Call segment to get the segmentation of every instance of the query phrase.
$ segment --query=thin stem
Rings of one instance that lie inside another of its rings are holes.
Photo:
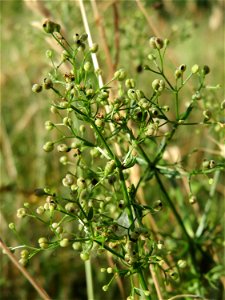
[[[160,187],[160,188],[164,195],[168,203],[176,218],[182,230],[185,235],[187,240],[192,242],[192,240],[189,235],[186,229],[180,216],[175,207],[175,206],[169,196],[159,176],[157,172],[155,172],[155,176],[158,183]]]
[[[152,264],[150,264],[149,267],[152,277],[152,281],[153,280],[156,291],[157,292],[158,300],[163,300],[163,297],[161,292],[160,287],[157,276],[154,269],[154,265]]]
[[[146,283],[143,273],[141,269],[138,269],[138,275],[141,286],[144,291],[148,291],[147,283]],[[150,300],[152,299],[150,295],[149,296],[145,296],[146,298],[144,299],[149,300]]]
[[[170,298],[167,300],[173,300],[181,298],[187,298],[187,297],[191,298],[195,298],[195,299],[197,298],[207,300],[207,299],[199,295],[187,294],[180,294],[182,295],[177,295]]]
[[[92,275],[91,264],[91,260],[87,260],[86,262],[85,260],[85,268],[86,278],[87,288],[87,292],[88,300],[94,300],[94,293],[93,284]]]
[[[178,91],[176,91],[175,94],[175,108],[176,116],[176,120],[179,120],[179,108],[178,95]]]
[[[37,282],[28,272],[16,259],[9,249],[2,240],[0,237],[0,246],[7,255],[14,265],[26,278],[38,293],[42,299],[47,300],[51,300],[51,299],[47,293]]]

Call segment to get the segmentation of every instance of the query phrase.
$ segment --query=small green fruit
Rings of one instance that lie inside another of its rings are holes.
[[[80,258],[84,261],[85,261],[89,260],[90,256],[88,252],[81,252],[80,254]]]

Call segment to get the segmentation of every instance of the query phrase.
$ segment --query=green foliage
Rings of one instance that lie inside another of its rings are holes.
[[[126,285],[125,293],[129,300],[135,295],[147,299],[157,299],[156,285],[148,266],[153,267],[164,299],[184,293],[190,293],[200,297],[221,297],[221,279],[223,275],[222,256],[223,243],[222,226],[217,223],[222,217],[222,204],[216,205],[222,198],[221,188],[224,165],[222,140],[223,136],[223,105],[220,99],[220,86],[215,82],[208,84],[215,67],[206,65],[203,52],[199,66],[185,57],[175,68],[168,57],[174,47],[179,47],[180,39],[171,38],[171,44],[164,38],[153,37],[147,42],[147,31],[140,32],[124,26],[120,32],[126,36],[122,48],[138,59],[129,64],[127,54],[110,78],[102,72],[106,84],[101,86],[97,80],[101,70],[94,70],[91,55],[102,48],[100,43],[92,47],[87,46],[87,34],[69,34],[67,39],[60,25],[48,20],[39,38],[49,34],[61,48],[60,52],[41,48],[37,58],[47,50],[45,58],[52,65],[50,70],[42,64],[28,76],[36,81],[31,90],[37,94],[34,102],[43,103],[43,119],[35,124],[36,128],[43,124],[35,141],[40,162],[32,166],[31,172],[41,172],[41,180],[28,178],[28,186],[37,188],[34,196],[29,193],[28,201],[21,198],[17,205],[17,216],[22,222],[10,223],[9,227],[16,235],[21,244],[10,249],[19,253],[21,264],[30,268],[40,263],[46,275],[46,290],[51,276],[57,277],[57,257],[63,257],[63,261],[71,262],[75,258],[77,262],[73,269],[62,266],[74,281],[76,272],[81,269],[82,262],[91,259],[94,268],[95,280],[102,288],[95,291],[96,299],[106,291],[109,298],[119,298],[115,280],[120,277]],[[143,23],[142,15],[139,10],[132,19],[133,28],[141,28]],[[24,155],[30,137],[24,138],[17,152]],[[31,237],[27,237],[30,224],[36,228]],[[207,152],[208,142],[201,136],[210,137],[212,142]],[[67,16],[69,4],[63,3],[63,11]],[[107,255],[113,260],[113,265],[108,266]],[[50,106],[51,118],[46,111],[46,106]],[[74,296],[71,291],[65,296],[69,299]],[[105,272],[99,275],[99,270],[103,265]],[[130,69],[140,65],[136,73]],[[110,18],[107,30],[110,35]],[[63,296],[57,291],[58,299]],[[22,163],[18,163],[19,168],[23,168]],[[45,264],[49,261],[51,269]],[[30,168],[26,163],[25,170]],[[7,127],[11,128],[7,119]],[[44,73],[43,80],[39,77]]]

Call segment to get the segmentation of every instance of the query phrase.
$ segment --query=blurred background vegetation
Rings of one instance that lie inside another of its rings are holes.
[[[48,156],[41,148],[49,135],[44,128],[44,122],[50,118],[48,94],[33,95],[31,89],[32,83],[41,82],[49,70],[49,62],[45,54],[48,49],[58,50],[42,30],[41,25],[45,18],[49,18],[61,24],[66,37],[71,40],[74,33],[84,33],[78,1],[1,1],[1,154],[1,181],[0,185],[1,197],[1,237],[8,246],[16,246],[20,242],[7,227],[10,222],[15,222],[17,230],[30,242],[34,242],[45,229],[26,219],[18,222],[15,211],[26,202],[35,203],[39,201],[33,194],[33,190],[38,187],[49,186],[55,187],[62,178],[60,165],[56,154]],[[148,62],[146,58],[150,51],[148,43],[149,36],[155,35],[172,40],[168,52],[169,77],[173,78],[174,69],[182,63],[186,64],[190,70],[192,64],[209,65],[211,70],[208,79],[210,85],[224,84],[224,1],[214,0],[176,0],[114,1],[96,1],[97,6],[93,8],[89,1],[84,1],[94,41],[98,43],[100,50],[98,54],[105,82],[111,78],[115,69],[122,67],[137,81],[137,86],[148,93],[154,77],[147,72],[143,72],[143,65]],[[53,299],[81,300],[86,298],[84,267],[79,257],[75,256],[73,250],[58,250],[53,253],[45,253],[34,258],[33,262],[28,268],[48,292]],[[203,158],[219,157],[222,153],[221,142],[221,132],[212,132],[214,137],[198,135],[198,128],[181,133],[178,143],[182,154],[196,147],[200,149],[191,159],[189,163],[193,166],[199,165]],[[30,285],[4,255],[1,254],[1,263],[0,286],[2,299],[40,299]],[[94,275],[97,299],[104,297],[101,287],[104,283],[104,276],[99,271],[100,266],[108,264],[97,257],[94,261]],[[224,192],[221,179],[218,185],[218,193],[212,211],[212,219],[218,218],[218,223],[222,223],[224,205],[222,200]],[[208,104],[212,109],[218,108],[224,96],[222,89],[210,93]],[[117,285],[111,294],[107,294],[108,299],[119,299]],[[184,96],[184,103],[190,98],[191,92]],[[199,191],[202,187],[199,182],[194,189]],[[206,193],[202,192],[201,207]],[[165,99],[165,105],[170,100]],[[221,251],[218,255],[222,257]]]

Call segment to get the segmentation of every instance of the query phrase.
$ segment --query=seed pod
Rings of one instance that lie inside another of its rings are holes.
[[[186,69],[186,65],[184,64],[183,64],[179,66],[178,70],[179,70],[183,73]]]
[[[60,33],[60,28],[61,28],[59,24],[53,22],[48,19],[43,23],[43,29],[44,29],[46,33],[52,34],[52,33],[56,32]]]
[[[162,39],[157,37],[156,39],[155,37],[155,44],[157,49],[162,49],[164,46],[164,41]]]
[[[206,65],[204,65],[203,68],[203,74],[206,75],[210,73],[210,68]]]

